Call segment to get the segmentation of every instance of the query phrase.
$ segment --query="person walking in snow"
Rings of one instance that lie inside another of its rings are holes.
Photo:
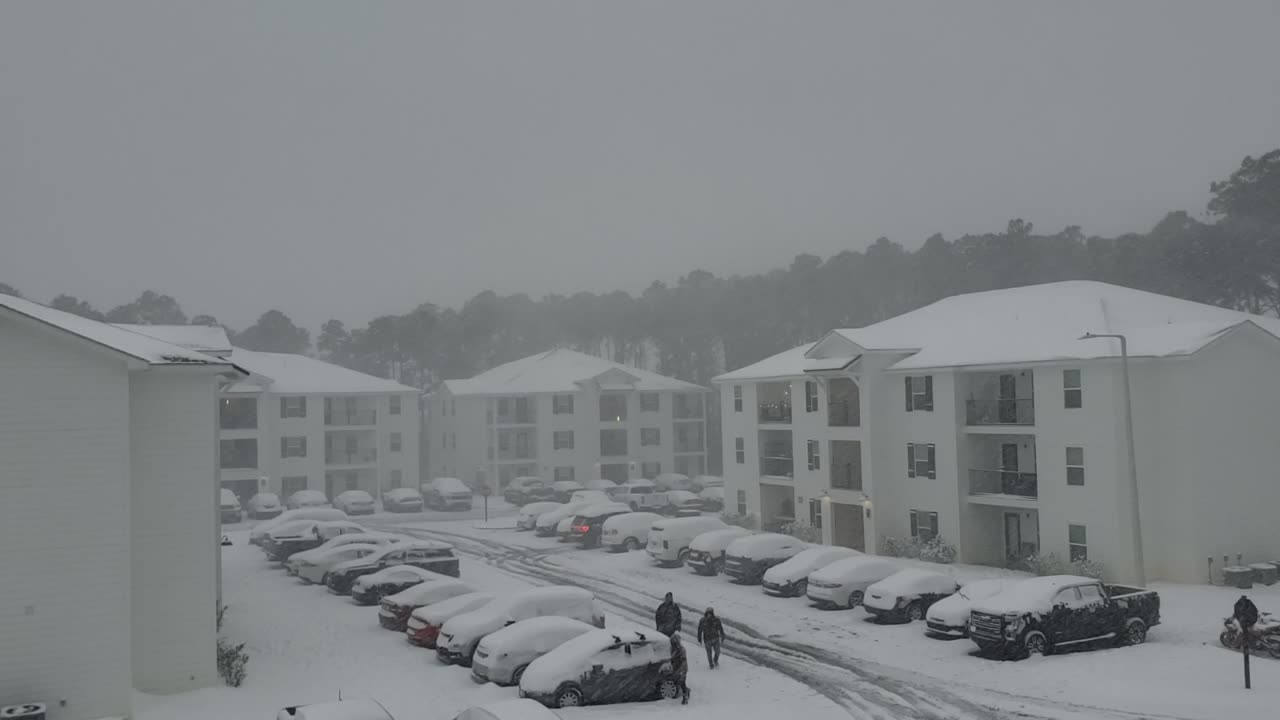
[[[710,668],[714,669],[718,667],[723,635],[723,627],[721,621],[715,614],[713,608],[708,607],[698,625],[697,636],[698,643],[704,646]]]
[[[670,662],[673,675],[682,693],[682,704],[687,705],[689,701],[690,691],[687,685],[688,662],[687,655],[678,633],[671,635],[670,652]]]
[[[667,592],[663,602],[657,609],[655,613],[655,625],[657,630],[670,637],[679,632],[682,622],[681,611],[678,605],[674,602],[672,592]]]

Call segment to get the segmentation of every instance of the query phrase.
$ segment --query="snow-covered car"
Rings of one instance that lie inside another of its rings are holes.
[[[408,537],[384,533],[368,532],[340,535],[329,540],[317,548],[296,553],[289,557],[284,564],[289,575],[297,575],[301,563],[309,561],[329,550],[351,544],[365,544],[383,546],[395,542],[407,541]]]
[[[444,624],[437,640],[437,656],[445,663],[470,666],[476,647],[484,637],[508,625],[530,618],[544,616],[562,616],[604,627],[603,610],[591,592],[582,588],[563,586],[553,586],[530,589],[501,598],[476,611],[455,617]]]
[[[500,686],[518,685],[521,677],[529,664],[569,640],[596,629],[593,625],[572,618],[556,616],[545,616],[526,619],[503,628],[485,637],[478,645],[472,663],[472,677],[481,682],[492,682]]]
[[[386,512],[397,513],[413,513],[422,512],[424,505],[424,499],[420,492],[413,488],[394,488],[383,495],[383,508]]]
[[[263,546],[270,561],[284,562],[288,560],[293,554],[317,548],[332,538],[344,535],[363,534],[368,531],[358,524],[348,520],[324,521],[309,521],[303,520],[286,532],[282,529],[272,532]]]
[[[762,579],[762,591],[767,594],[786,597],[804,597],[806,593],[808,576],[815,571],[841,559],[863,555],[859,551],[849,548],[834,546],[818,546],[805,549],[791,558],[767,570]]]
[[[285,708],[279,711],[276,720],[395,720],[380,703],[370,699],[343,699],[341,700]]]
[[[574,493],[580,491],[587,489],[582,484],[575,481],[567,480],[553,482],[550,486],[552,491],[554,500],[561,503],[568,502]]]
[[[916,621],[924,619],[928,610],[934,603],[955,593],[960,588],[954,577],[939,572],[919,569],[904,569],[870,586],[866,591],[863,603],[864,609],[879,621]]]
[[[724,508],[724,487],[708,487],[701,490],[698,494],[703,511],[714,512],[721,512]]]
[[[420,582],[396,593],[384,596],[379,603],[379,622],[382,628],[403,632],[414,610],[447,600],[451,598],[475,592],[471,585],[459,579],[443,577],[438,577]],[[374,576],[367,576],[357,581],[358,584]]]
[[[680,473],[662,473],[653,478],[653,483],[659,490],[666,491],[678,490],[683,491],[692,491],[696,488],[694,484],[688,476]]]
[[[362,605],[376,605],[385,597],[402,592],[425,582],[444,579],[453,579],[435,572],[412,565],[393,565],[373,573],[357,578],[351,587],[351,596],[356,603]]]
[[[459,479],[451,477],[441,477],[434,479],[422,488],[424,499],[427,506],[440,510],[470,510],[472,506],[473,496],[471,489]]]
[[[516,529],[522,531],[534,530],[537,524],[537,521],[540,515],[562,508],[564,504],[556,502],[536,502],[521,507],[516,520]]]
[[[503,499],[511,505],[522,505],[539,501],[547,501],[553,499],[555,495],[554,491],[538,476],[520,476],[512,479],[503,491]]]
[[[318,490],[299,490],[290,495],[285,506],[289,509],[316,508],[330,508],[331,504],[325,494]]]
[[[827,608],[853,608],[862,604],[867,588],[902,569],[894,562],[881,558],[869,556],[859,556],[839,560],[811,574],[808,579],[807,597],[819,606]]]
[[[651,528],[645,549],[655,561],[664,566],[677,567],[684,563],[692,557],[694,540],[704,534],[728,529],[727,525],[717,517],[701,516],[688,518],[666,519],[655,522]],[[714,548],[717,564],[717,573],[724,546],[718,546]],[[742,529],[735,537],[748,533]],[[713,548],[703,548],[709,552]],[[712,572],[703,574],[716,574]]]
[[[319,583],[324,582],[328,573],[336,566],[340,564],[361,559],[380,551],[382,547],[378,545],[359,543],[352,543],[332,548],[323,552],[318,552],[304,560],[296,562],[296,575],[307,583]]]
[[[347,490],[337,495],[334,499],[332,504],[334,508],[342,510],[351,516],[372,514],[376,512],[376,504],[373,497],[367,492],[362,490]]]
[[[973,603],[987,599],[1001,592],[1020,580],[1019,578],[996,578],[973,581],[964,585],[954,594],[938,601],[929,608],[926,614],[927,633],[948,637],[967,637],[969,618]]]
[[[593,631],[574,638],[531,663],[522,676],[519,685],[519,694],[549,707],[565,707],[676,698],[681,694],[680,682],[670,672],[670,639],[656,631],[629,627]]]
[[[406,640],[414,645],[431,649],[436,649],[438,635],[444,624],[455,617],[478,610],[496,599],[491,593],[476,592],[462,595],[414,610],[411,614],[406,627]]]
[[[378,553],[336,565],[330,570],[326,584],[331,592],[338,594],[348,594],[359,578],[396,565],[411,565],[443,575],[457,577],[459,573],[458,561],[449,545],[439,542],[415,540],[398,543],[381,548]]]
[[[234,492],[226,488],[220,488],[220,519],[222,523],[231,523],[240,522],[243,518],[242,513],[243,509],[239,499]]]
[[[703,507],[701,498],[695,492],[684,490],[671,490],[666,493],[666,505],[662,508],[662,512],[672,517],[691,517],[701,515]]]
[[[722,572],[740,584],[756,584],[761,582],[765,573],[768,569],[785,561],[807,548],[808,544],[788,535],[773,533],[764,533],[736,539],[726,547]]]
[[[539,703],[529,699],[512,699],[468,708],[453,718],[453,720],[560,720],[559,716]]]
[[[561,505],[540,515],[535,522],[535,533],[539,536],[555,536],[559,525],[563,520],[574,517],[577,511],[594,504],[592,501],[577,501]]]
[[[286,523],[302,520],[323,521],[345,520],[348,516],[342,511],[330,508],[304,508],[287,510],[269,520],[258,524],[250,530],[249,544],[260,545],[270,533],[278,529]]]
[[[604,523],[611,517],[631,512],[630,508],[623,503],[610,503],[591,505],[579,511],[570,522],[568,535],[568,539],[579,543],[586,548],[594,547],[600,544]]]
[[[632,512],[628,512],[610,517],[604,523],[600,542],[610,552],[632,551],[640,549],[647,545],[650,529],[654,523],[664,519],[661,515],[649,512]]]
[[[279,556],[281,544],[293,542],[314,537],[315,520],[303,519],[305,520],[295,520],[283,523],[274,528],[263,537],[258,544],[268,559],[274,561],[286,559]]]
[[[275,493],[266,492],[253,495],[248,502],[246,508],[249,519],[269,519],[279,516],[284,510],[283,504]]]
[[[700,491],[712,488],[724,488],[724,479],[718,476],[704,475],[698,475],[691,479],[695,490]]]
[[[572,491],[567,503],[572,504],[584,503],[589,504],[597,504],[615,501],[614,496],[602,490],[586,489]]]
[[[614,501],[626,503],[635,511],[645,510],[652,511],[661,511],[667,504],[667,492],[659,490],[653,482],[646,480],[631,480],[624,484],[614,497]]]

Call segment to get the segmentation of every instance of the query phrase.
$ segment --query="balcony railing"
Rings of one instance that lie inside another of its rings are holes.
[[[969,469],[970,484],[968,493],[973,494],[992,495],[997,494],[1034,498],[1038,498],[1037,474],[1033,472],[1002,470]]]
[[[760,459],[760,472],[762,476],[794,478],[794,460],[790,457],[780,457],[762,456]]]
[[[990,398],[988,399],[969,399],[966,405],[966,424],[973,426],[999,426],[1003,425],[1028,426],[1035,424],[1034,399],[1010,399]]]
[[[837,401],[828,402],[828,427],[858,427],[860,423],[860,409],[856,401],[843,400]]]
[[[326,426],[367,426],[376,424],[376,410],[349,411],[338,411],[326,412],[325,417],[325,422]]]
[[[376,462],[377,458],[377,452],[376,448],[367,448],[350,452],[341,450],[327,449],[325,455],[326,464],[335,465],[346,465],[370,463]]]
[[[758,418],[760,423],[790,423],[792,420],[792,412],[790,402],[774,402],[772,403],[762,403],[758,405]]]

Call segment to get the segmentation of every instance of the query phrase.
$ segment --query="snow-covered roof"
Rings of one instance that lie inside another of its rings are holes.
[[[190,325],[154,325],[132,324],[114,324],[119,328],[144,335],[197,352],[224,357],[232,352],[232,344],[224,328],[220,326]]]
[[[462,595],[414,610],[412,616],[426,622],[438,625],[458,615],[476,610],[494,601],[496,597],[492,593],[475,592]]]
[[[953,593],[958,589],[958,585],[953,577],[939,572],[919,569],[904,569],[872,585],[868,590],[868,596],[876,591],[896,596],[915,594],[944,593]]]
[[[762,533],[741,538],[730,544],[726,549],[726,554],[751,558],[758,558],[786,546],[798,546],[802,547],[807,544],[791,536],[778,533]]]
[[[1059,575],[1030,578],[1017,583],[995,595],[974,603],[973,610],[994,614],[1033,612],[1041,613],[1050,611],[1053,597],[1063,588],[1075,585],[1093,583],[1097,581],[1082,576]]]
[[[534,700],[525,698],[501,701],[481,706],[468,708],[454,720],[559,720],[560,716]]]
[[[802,376],[805,371],[805,355],[817,343],[807,343],[774,355],[742,368],[725,373],[713,378],[715,383],[751,380],[763,380]]]
[[[694,392],[706,390],[701,386],[567,349],[556,349],[497,366],[469,379],[445,381],[445,385],[452,395],[503,395],[537,393],[569,393],[578,391],[594,380],[607,389],[624,389],[642,391],[677,391]]]
[[[98,322],[10,295],[0,294],[0,307],[17,314],[152,365],[203,365],[231,367],[231,363],[218,357],[196,351],[107,323]]]
[[[400,592],[390,595],[383,599],[384,604],[407,606],[419,606],[428,605],[454,597],[470,593],[475,591],[471,585],[461,580],[450,577],[440,577],[427,579]]]
[[[555,640],[566,640],[574,636],[595,630],[594,626],[572,618],[560,616],[540,616],[519,621],[485,637],[480,645],[490,652],[505,652],[509,649],[522,649],[532,646],[551,644],[546,650],[552,649],[555,645]]]
[[[369,375],[303,355],[252,351],[234,347],[229,360],[256,376],[248,381],[232,386],[230,392],[257,392],[265,387],[275,394],[363,394],[418,393],[417,389],[390,380]]]
[[[838,582],[847,582],[861,579],[884,578],[896,571],[898,567],[892,561],[877,557],[869,556],[855,556],[836,561],[816,571],[810,576],[810,580]]]

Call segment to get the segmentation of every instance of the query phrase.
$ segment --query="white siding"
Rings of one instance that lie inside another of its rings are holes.
[[[130,605],[129,380],[124,360],[82,342],[0,316],[0,458],[0,548],[0,657],[0,698],[14,702],[30,700],[49,703],[55,720],[130,715]]]

